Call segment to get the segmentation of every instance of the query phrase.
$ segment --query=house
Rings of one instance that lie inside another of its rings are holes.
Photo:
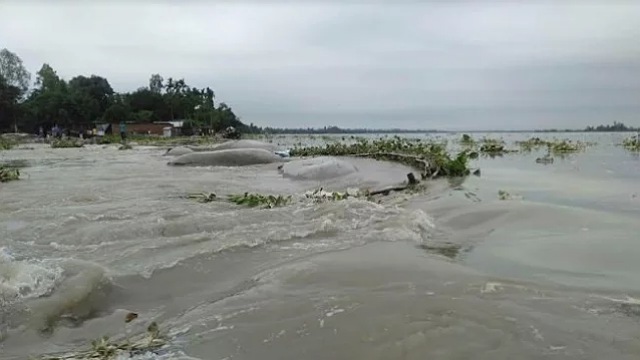
[[[182,134],[182,128],[185,121],[168,121],[164,122],[142,123],[126,123],[126,133],[132,135],[150,135],[170,137],[171,136],[178,136]],[[97,136],[102,136],[112,134],[119,135],[120,123],[113,123],[111,124],[97,124]]]
[[[166,127],[172,128],[173,126],[165,122],[159,122],[155,123],[126,123],[126,133],[130,135],[149,135],[164,136]],[[106,124],[104,134],[119,134],[120,123],[114,123],[112,124]],[[100,130],[99,131],[99,135],[101,135]]]
[[[165,137],[178,136],[183,135],[183,131],[182,131],[184,124],[185,120],[174,120],[176,121],[154,122],[154,124],[159,124],[163,125],[163,134],[161,134]]]

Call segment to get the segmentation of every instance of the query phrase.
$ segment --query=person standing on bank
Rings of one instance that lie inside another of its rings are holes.
[[[120,122],[119,128],[120,132],[121,138],[123,142],[126,141],[126,126],[124,122]]]

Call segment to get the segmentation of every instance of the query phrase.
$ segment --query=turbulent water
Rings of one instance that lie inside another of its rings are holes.
[[[313,181],[283,177],[275,164],[244,167],[171,167],[161,148],[139,147],[121,152],[114,146],[89,146],[79,149],[54,149],[38,144],[0,153],[0,162],[20,160],[23,180],[0,184],[0,351],[2,359],[21,359],[29,356],[85,347],[100,336],[137,333],[156,320],[172,341],[160,354],[142,355],[144,359],[638,359],[640,348],[640,159],[616,146],[623,134],[570,134],[582,140],[597,141],[598,145],[545,166],[534,162],[538,154],[516,154],[476,161],[483,174],[461,182],[433,181],[425,194],[389,196],[379,203],[355,199],[317,204],[302,200],[278,209],[251,209],[223,202],[201,203],[185,198],[187,193],[214,192],[220,195],[251,192],[298,195],[321,186],[327,189],[381,187],[403,181],[409,168],[370,160],[351,160],[359,172],[331,180]],[[312,140],[305,137],[274,138],[279,147]],[[130,310],[139,314],[139,319],[127,325],[122,320]],[[497,135],[510,142],[530,134]],[[508,191],[514,199],[499,201],[498,190]]]

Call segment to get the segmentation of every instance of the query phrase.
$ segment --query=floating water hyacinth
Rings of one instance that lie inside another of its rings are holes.
[[[453,156],[447,153],[445,144],[421,141],[420,139],[407,139],[396,136],[395,137],[372,140],[364,139],[359,139],[354,143],[333,143],[322,146],[296,147],[291,150],[291,156],[347,156],[364,157],[401,163],[419,170],[423,179],[441,177],[461,177],[470,175],[471,171],[468,167],[468,161],[477,157],[479,153],[466,149]]]
[[[584,150],[589,146],[595,145],[595,143],[589,142],[566,140],[568,139],[560,140],[555,139],[553,140],[543,140],[537,137],[533,137],[525,141],[519,141],[515,143],[520,146],[522,152],[527,152],[540,149],[546,147],[549,153],[558,154],[576,153]]]

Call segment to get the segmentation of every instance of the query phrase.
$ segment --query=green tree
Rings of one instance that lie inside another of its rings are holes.
[[[151,75],[148,86],[129,93],[116,93],[106,78],[95,75],[88,76],[80,75],[73,77],[68,82],[61,78],[49,64],[45,63],[37,72],[34,87],[28,92],[30,75],[24,67],[21,59],[16,54],[4,49],[0,53],[0,131],[14,129],[18,126],[28,131],[37,130],[38,126],[50,127],[55,124],[79,130],[83,127],[92,126],[94,122],[101,121],[116,123],[124,120],[138,122],[167,121],[180,118],[186,120],[187,125],[214,129],[220,131],[232,126],[241,131],[260,131],[257,127],[244,125],[227,104],[221,103],[216,107],[214,90],[208,87],[202,88],[191,87],[182,79],[168,78],[166,82],[159,74]]]
[[[69,87],[72,92],[82,93],[94,100],[98,103],[100,115],[111,105],[112,101],[111,97],[113,96],[114,92],[107,79],[92,74],[90,77],[80,76],[75,77],[69,81]]]
[[[19,114],[19,100],[22,92],[20,88],[16,86],[10,85],[8,81],[0,74],[0,131],[7,131],[13,127],[14,132],[17,125],[16,120]]]
[[[152,112],[151,121],[166,121],[171,119],[169,107],[166,103],[162,95],[154,92],[146,88],[141,88],[125,96],[125,101],[128,105],[131,115],[143,111],[148,111]],[[139,116],[135,116],[129,120],[132,121],[138,122],[143,118]]]
[[[19,56],[5,48],[0,51],[0,74],[8,85],[18,88],[23,96],[28,89],[31,77],[31,75],[24,66],[23,62]]]
[[[161,93],[163,88],[164,88],[164,83],[163,85],[164,80],[162,76],[158,74],[152,74],[149,81],[149,90],[155,93],[159,94]]]

